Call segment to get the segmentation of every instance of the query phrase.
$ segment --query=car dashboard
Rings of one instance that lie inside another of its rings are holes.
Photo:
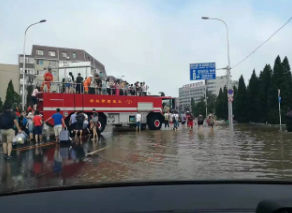
[[[2,212],[18,212],[23,211],[32,213],[47,212],[59,213],[64,212],[76,213],[85,212],[148,212],[229,212],[275,212],[282,209],[285,212],[289,212],[289,205],[292,204],[292,187],[291,182],[251,181],[162,181],[160,182],[135,182],[109,183],[80,186],[72,186],[33,190],[2,195],[0,199],[0,204]]]

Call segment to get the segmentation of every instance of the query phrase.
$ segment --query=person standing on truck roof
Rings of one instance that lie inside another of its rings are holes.
[[[95,90],[95,94],[99,94],[100,96],[102,87],[102,81],[97,73],[95,76],[95,83],[96,89]]]
[[[84,82],[84,89],[86,94],[88,94],[89,88],[89,87],[91,84],[92,79],[92,75],[90,75]]]
[[[65,85],[65,89],[66,91],[64,92],[69,93],[73,93],[72,91],[74,80],[75,82],[73,74],[71,73],[73,72],[69,72],[68,76],[67,77],[67,81],[66,81],[67,83]]]
[[[11,159],[12,145],[13,138],[15,137],[15,133],[13,129],[15,125],[17,129],[20,134],[22,132],[18,124],[17,118],[16,114],[12,111],[12,107],[11,104],[6,103],[4,107],[6,110],[0,114],[0,127],[1,131],[2,141],[3,150],[5,157],[6,160],[10,160]]]
[[[111,95],[111,84],[109,79],[106,80],[106,81],[107,95]]]
[[[107,84],[106,80],[102,80],[102,95],[107,95]]]
[[[41,87],[41,91],[43,91],[43,88],[45,84],[47,87],[47,92],[51,92],[50,91],[51,82],[53,81],[53,77],[51,68],[48,68],[48,72],[47,73],[46,72],[44,76],[44,80]]]
[[[83,78],[80,73],[78,73],[78,77],[76,79],[76,84],[77,82],[76,88],[76,92],[79,94],[83,93],[82,92],[81,88],[83,83]]]
[[[141,127],[142,117],[140,113],[141,112],[138,112],[135,117],[136,119],[136,131],[142,132],[141,131]]]
[[[54,120],[54,131],[56,139],[56,142],[59,142],[59,138],[61,130],[62,130],[63,126],[66,127],[66,125],[64,121],[63,115],[60,113],[60,109],[58,107],[56,110],[56,113],[54,114],[45,121],[43,122],[45,123],[52,119]]]

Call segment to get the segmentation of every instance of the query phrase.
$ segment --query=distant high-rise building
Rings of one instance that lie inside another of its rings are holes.
[[[219,95],[220,88],[222,88],[222,91],[226,85],[227,87],[227,76],[217,76],[216,79],[212,80],[207,80],[207,91],[211,92],[217,96]],[[231,81],[232,85],[238,87],[238,81]]]
[[[204,80],[200,82],[194,83],[186,85],[180,88],[179,89],[179,101],[180,105],[179,109],[180,111],[184,111],[190,107],[191,103],[191,99],[193,98],[195,102],[196,103],[200,101],[202,97],[205,97],[205,87]],[[217,97],[219,94],[220,88],[224,89],[224,88],[227,84],[227,77],[225,76],[219,76],[215,78],[217,79],[211,80],[207,80],[206,83],[207,87],[207,91],[212,93],[216,95]],[[232,81],[232,85],[238,87],[238,81]]]

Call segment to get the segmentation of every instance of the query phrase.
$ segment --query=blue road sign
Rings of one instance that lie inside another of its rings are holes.
[[[228,92],[229,95],[233,95],[233,89],[229,89]]]
[[[215,62],[210,62],[212,63],[198,63],[190,64],[190,80],[205,80],[216,79],[216,66]]]
[[[279,100],[279,103],[281,103],[281,96],[278,96]]]

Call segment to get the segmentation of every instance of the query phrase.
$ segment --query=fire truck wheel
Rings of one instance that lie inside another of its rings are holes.
[[[104,117],[105,116],[101,116],[99,117],[98,126],[98,132],[101,133],[105,130],[106,125],[106,121]]]
[[[158,115],[155,115],[151,118],[150,119],[148,123],[148,126],[150,130],[160,130],[162,125],[162,121]]]

